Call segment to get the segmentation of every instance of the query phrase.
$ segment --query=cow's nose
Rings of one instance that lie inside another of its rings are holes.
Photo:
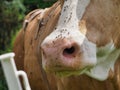
[[[56,58],[58,58],[60,60],[65,58],[70,59],[71,58],[75,58],[78,54],[80,50],[80,47],[78,43],[72,40],[66,39],[59,39],[51,41],[50,41],[43,44],[42,45],[42,49],[44,53],[45,57],[47,57],[51,58],[52,56],[52,60]]]

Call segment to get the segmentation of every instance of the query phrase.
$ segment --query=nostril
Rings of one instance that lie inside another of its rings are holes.
[[[73,47],[69,48],[64,49],[64,53],[71,54],[73,54],[75,50],[75,48]]]
[[[76,51],[74,46],[73,46],[69,48],[65,48],[63,52],[63,55],[66,57],[75,57],[75,53]]]

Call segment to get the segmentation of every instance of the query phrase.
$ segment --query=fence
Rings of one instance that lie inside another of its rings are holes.
[[[23,86],[25,89],[26,90],[31,90],[28,80],[27,76],[25,72],[21,70],[22,71],[18,71],[15,64],[14,59],[15,54],[13,53],[8,53],[6,54],[0,55],[0,62],[1,62],[4,73],[8,86],[9,90],[22,90],[22,86],[20,81],[19,76],[22,76],[23,80]]]

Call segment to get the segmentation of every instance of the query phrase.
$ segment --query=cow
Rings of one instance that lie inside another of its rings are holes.
[[[13,50],[16,54],[15,59],[16,64],[18,69],[24,70],[27,74],[32,90],[120,90],[120,26],[120,0],[59,0],[49,8],[41,9],[37,9],[29,13],[25,18],[24,22],[23,27],[18,34],[15,41]]]

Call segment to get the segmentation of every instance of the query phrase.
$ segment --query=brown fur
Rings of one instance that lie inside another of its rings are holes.
[[[32,90],[47,90],[46,87],[45,83],[43,81],[40,66],[38,62],[38,58],[37,56],[39,48],[40,45],[45,38],[47,36],[52,32],[56,25],[60,14],[61,8],[61,7],[58,3],[60,2],[58,2],[55,4],[46,11],[44,16],[43,19],[44,19],[48,18],[48,22],[41,26],[38,35],[37,39],[35,39],[35,36],[37,31],[37,27],[38,23],[41,18],[39,20],[40,15],[36,16],[28,25],[25,31],[21,30],[18,35],[15,42],[14,46],[14,50],[15,54],[16,54],[15,59],[18,69],[22,69],[25,70],[28,76]],[[120,27],[119,29],[120,21],[120,1],[118,0],[91,0],[91,4],[87,7],[86,12],[83,17],[82,20],[84,22],[82,27],[79,28],[86,28],[87,30],[81,32],[87,32],[87,36],[90,41],[97,43],[98,46],[102,46],[109,42],[112,37],[114,42],[116,46],[116,47],[120,48]],[[58,87],[59,89],[60,90],[120,90],[120,59],[119,57],[115,65],[115,72],[110,71],[110,78],[104,81],[98,81],[89,77],[85,75],[77,76],[72,76],[64,78],[55,77],[53,74],[49,74],[47,73],[48,78],[51,88],[51,90],[57,90]],[[52,15],[51,17],[48,17],[50,13],[50,11],[51,13],[55,7],[55,10]],[[29,13],[26,18],[30,18],[30,14]],[[61,0],[62,2],[61,6],[63,4],[63,0]],[[39,53],[39,54],[41,58],[41,53]]]

